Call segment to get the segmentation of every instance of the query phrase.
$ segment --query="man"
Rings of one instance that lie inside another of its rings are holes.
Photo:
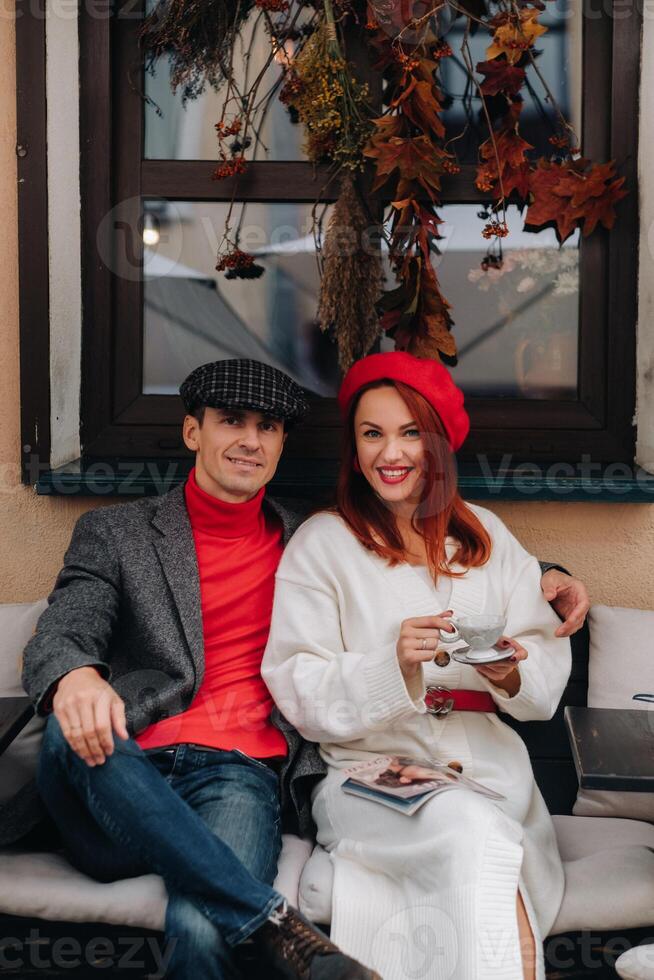
[[[186,408],[184,443],[195,455],[195,467],[185,485],[162,497],[96,510],[80,517],[51,599],[25,652],[24,685],[42,714],[51,711],[41,756],[39,788],[73,861],[90,875],[105,881],[156,870],[165,879],[169,893],[165,936],[175,942],[168,976],[218,978],[235,974],[239,945],[249,937],[285,977],[371,979],[375,975],[340,952],[272,888],[280,846],[281,815],[299,833],[312,833],[309,790],[326,770],[314,746],[303,742],[275,711],[259,670],[269,628],[275,572],[281,550],[300,520],[264,494],[274,473],[290,426],[306,412],[302,390],[283,373],[256,361],[232,360],[205,365],[195,370],[179,389]],[[579,584],[555,569],[547,572],[542,583],[558,594],[559,608],[572,616],[560,629],[571,630],[580,613]]]

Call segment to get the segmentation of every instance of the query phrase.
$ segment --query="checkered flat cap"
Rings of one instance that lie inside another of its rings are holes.
[[[179,390],[187,412],[191,413],[200,406],[251,410],[268,414],[275,418],[291,421],[301,418],[309,407],[301,387],[283,372],[267,364],[251,359],[226,359],[198,366],[185,380]]]

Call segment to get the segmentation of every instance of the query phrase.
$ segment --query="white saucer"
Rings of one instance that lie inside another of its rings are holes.
[[[515,654],[515,650],[511,648],[503,652],[497,652],[491,656],[483,658],[470,658],[466,655],[470,647],[465,647],[455,651],[451,652],[451,657],[459,663],[472,666],[485,665],[500,662],[507,659]]]

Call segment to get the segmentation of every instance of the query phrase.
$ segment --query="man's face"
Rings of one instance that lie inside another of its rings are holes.
[[[272,479],[282,452],[286,436],[282,421],[255,411],[220,409],[206,407],[202,423],[189,414],[184,419],[183,436],[186,446],[196,454],[196,477],[199,487],[212,495],[228,502],[244,502],[255,496],[260,489]]]

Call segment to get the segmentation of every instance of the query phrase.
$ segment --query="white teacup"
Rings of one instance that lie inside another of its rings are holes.
[[[455,628],[454,632],[450,633],[444,630],[439,630],[442,641],[450,643],[462,640],[468,645],[467,655],[469,659],[483,659],[487,658],[494,645],[504,633],[506,626],[506,617],[498,614],[479,614],[459,617],[448,620]]]

